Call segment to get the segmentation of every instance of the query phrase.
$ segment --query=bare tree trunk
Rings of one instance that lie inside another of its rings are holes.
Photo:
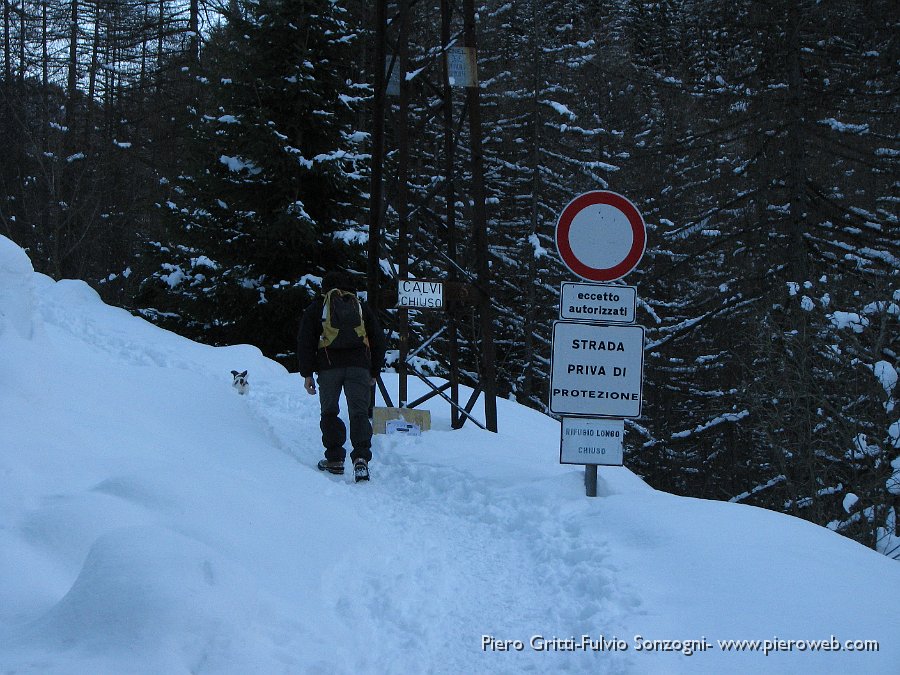
[[[71,0],[69,40],[68,75],[67,87],[66,126],[70,128],[73,120],[74,108],[76,98],[78,54],[78,24],[79,16],[78,12],[79,8],[78,0]]]
[[[158,7],[157,38],[157,69],[161,69],[163,64],[164,32],[165,0],[159,0]]]
[[[803,127],[805,115],[802,109],[804,96],[800,57],[800,11],[795,1],[789,0],[787,14],[788,24],[786,34],[786,44],[788,52],[788,104],[786,112],[787,128],[786,148],[788,168],[787,182],[788,194],[790,200],[789,241],[793,250],[790,257],[792,272],[797,282],[806,281],[808,276],[808,258],[804,235],[805,202],[804,175]]]
[[[200,46],[199,45],[199,0],[190,0],[190,6],[189,29],[191,34],[189,43],[191,52],[190,59],[192,63],[199,63]]]
[[[24,83],[27,69],[26,52],[27,35],[26,30],[26,21],[27,13],[23,4],[20,9],[19,44],[19,69],[18,78],[20,83]]]
[[[10,0],[4,0],[4,82],[11,82],[11,17]]]
[[[808,213],[805,191],[804,169],[803,126],[805,122],[803,82],[800,59],[800,10],[793,0],[787,2],[787,19],[786,38],[788,94],[786,120],[787,195],[790,201],[787,238],[791,251],[788,264],[794,281],[801,284],[809,280],[809,268],[808,251],[804,235]],[[813,432],[815,424],[815,386],[811,355],[814,351],[808,312],[799,308],[794,303],[792,314],[792,328],[797,332],[792,354],[795,365],[795,400],[791,401],[795,412],[793,423],[795,428],[798,458],[805,463],[803,474],[798,470],[796,474],[799,480],[806,480],[802,488],[808,496],[815,498],[819,487],[817,480],[821,466],[816,454]],[[812,508],[819,508],[815,502]]]
[[[149,3],[145,3],[143,8],[144,10],[142,20],[142,38],[140,64],[139,87],[139,97],[143,101],[146,88],[147,64],[148,51],[147,46],[147,31],[149,31]]]
[[[103,97],[104,105],[104,119],[103,132],[107,137],[111,134],[115,118],[115,102],[117,94],[117,74],[119,66],[118,59],[118,48],[114,35],[114,28],[120,21],[117,8],[110,10],[116,14],[107,13],[105,25],[104,66],[103,70],[105,78]]]
[[[88,104],[85,116],[85,126],[84,130],[85,142],[89,142],[93,120],[92,112],[94,108],[93,102],[95,101],[96,93],[96,88],[97,72],[99,64],[99,57],[101,10],[99,1],[95,5],[94,30],[91,51],[91,59],[89,72],[88,76],[89,80],[88,93]]]
[[[531,178],[531,191],[530,220],[532,239],[538,236],[540,222],[539,207],[541,179],[540,174],[541,155],[540,150],[540,112],[539,105],[541,82],[541,67],[538,31],[538,0],[531,0],[531,26],[530,43],[532,78],[532,100],[531,119],[532,131],[530,160]],[[528,256],[526,285],[527,289],[523,330],[524,341],[522,390],[517,397],[520,403],[527,403],[533,393],[534,381],[534,333],[536,322],[536,281],[537,271],[535,249],[530,240],[524,247]]]
[[[47,0],[43,0],[41,4],[41,51],[42,55],[41,62],[41,74],[42,88],[44,91],[45,102],[49,80],[49,56],[48,33],[48,4]]]
[[[400,86],[398,107],[399,117],[397,136],[398,151],[397,178],[398,183],[395,208],[398,219],[398,243],[397,247],[399,260],[398,271],[400,280],[409,278],[409,244],[408,240],[409,226],[408,216],[409,210],[409,140],[408,136],[409,116],[409,82],[406,77],[409,70],[409,39],[412,22],[412,4],[410,0],[401,0],[399,9],[401,20],[398,39],[398,60],[394,67],[399,67]],[[398,407],[405,407],[408,402],[407,378],[408,368],[406,361],[409,350],[409,311],[405,307],[397,311],[399,322],[399,359],[398,366],[400,376],[398,390]]]

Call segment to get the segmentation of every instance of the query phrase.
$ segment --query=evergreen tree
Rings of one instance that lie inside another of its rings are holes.
[[[662,322],[653,333],[649,351],[654,366],[650,430],[638,463],[654,484],[685,493],[747,501],[846,529],[873,547],[894,521],[893,498],[885,488],[890,477],[892,407],[871,375],[879,362],[884,373],[896,365],[895,320],[888,308],[896,274],[894,214],[878,205],[889,201],[892,154],[882,144],[896,132],[885,116],[896,83],[881,56],[890,51],[888,31],[870,17],[885,8],[841,3],[784,3],[691,6],[689,14],[675,21],[689,56],[678,71],[651,71],[682,99],[681,115],[665,115],[673,126],[674,142],[658,134],[658,147],[673,160],[664,193],[677,223],[661,234],[670,242],[671,263],[653,271],[658,280],[653,296]],[[881,327],[863,349],[855,332],[835,328],[843,312],[856,313]],[[841,516],[848,485],[867,484],[866,512],[847,521]],[[836,31],[838,25],[856,27],[851,31]],[[860,434],[869,439],[860,451]]]
[[[172,228],[167,242],[155,242],[162,266],[145,285],[142,300],[146,314],[167,325],[211,343],[253,342],[269,355],[287,357],[293,352],[297,316],[325,270],[336,265],[362,270],[359,259],[364,219],[358,192],[364,187],[361,143],[365,136],[353,128],[362,88],[351,81],[350,47],[355,36],[340,6],[327,0],[267,0],[230,4],[225,27],[215,32],[204,52],[197,96],[190,123],[191,143],[186,151],[179,175],[170,178],[171,194],[163,207]]]
[[[598,58],[597,18],[578,3],[563,1],[503,3],[487,19],[486,33],[506,36],[504,42],[485,50],[486,73],[491,85],[484,97],[489,129],[486,140],[489,186],[493,193],[491,252],[493,259],[498,322],[498,365],[504,388],[524,403],[546,410],[552,320],[556,317],[560,281],[572,278],[555,255],[554,228],[560,210],[580,192],[610,187],[611,177],[618,169],[614,156],[617,151],[595,102],[605,83],[593,79]]]

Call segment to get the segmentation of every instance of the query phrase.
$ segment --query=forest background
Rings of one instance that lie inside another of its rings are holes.
[[[655,487],[680,494],[753,504],[808,519],[900,559],[900,408],[896,405],[900,309],[898,89],[900,14],[895,0],[513,0],[478,5],[478,53],[492,306],[499,394],[546,412],[552,322],[556,318],[560,282],[574,279],[557,257],[552,235],[558,213],[572,197],[591,188],[616,190],[635,202],[648,224],[648,249],[638,270],[624,281],[639,288],[638,322],[647,327],[643,417],[627,421],[626,464]],[[0,232],[27,249],[38,270],[56,278],[84,278],[105,299],[171,330],[209,344],[250,343],[294,370],[297,317],[317,292],[319,276],[336,263],[362,276],[366,272],[376,3],[360,0],[4,0],[0,92]],[[409,271],[416,278],[446,278],[451,266],[464,282],[476,280],[468,127],[458,123],[452,136],[460,157],[452,208],[446,203],[440,55],[439,0],[388,2],[389,43],[407,34],[411,46],[409,138]],[[397,211],[387,209],[379,283],[388,288],[398,273]],[[462,310],[464,377],[478,379],[479,324]],[[386,196],[396,195],[400,124],[390,98]],[[445,375],[446,345],[439,335],[416,355],[417,368]],[[416,313],[410,347],[425,344],[446,319],[440,313]],[[457,263],[443,251],[450,227],[461,243]],[[453,13],[452,38],[463,33],[459,3],[442,0]],[[466,117],[462,93],[450,100],[456,120]],[[393,311],[383,316],[397,338]]]

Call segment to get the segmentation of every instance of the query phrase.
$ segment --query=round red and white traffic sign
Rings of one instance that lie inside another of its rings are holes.
[[[557,222],[555,237],[558,252],[567,268],[583,279],[596,282],[605,282],[620,279],[633,270],[641,260],[646,246],[646,228],[643,218],[633,203],[620,194],[609,191],[592,191],[577,196],[563,210]]]

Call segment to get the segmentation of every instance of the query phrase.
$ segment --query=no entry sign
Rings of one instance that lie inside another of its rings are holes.
[[[642,258],[646,245],[646,228],[642,217],[633,203],[618,193],[607,191],[591,191],[578,196],[564,208],[558,220],[555,234],[557,249],[563,262],[574,274],[589,281],[604,282],[620,279],[634,269]]]

